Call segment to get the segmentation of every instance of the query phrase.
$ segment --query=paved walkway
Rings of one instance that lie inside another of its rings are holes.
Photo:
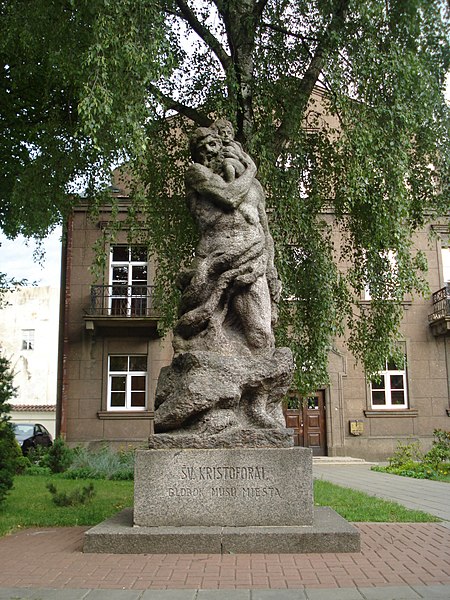
[[[450,599],[450,529],[441,523],[391,524],[362,523],[357,525],[361,533],[362,549],[360,553],[338,554],[278,554],[214,555],[191,554],[169,555],[136,555],[82,554],[83,527],[36,529],[28,529],[0,539],[0,600],[32,599],[37,600],[369,600]],[[432,487],[421,485],[434,483],[372,473],[366,465],[323,465],[314,464],[315,476],[337,482],[366,491],[371,487],[376,495],[393,499],[387,487],[395,487],[396,500],[403,503],[416,501],[416,507],[430,512],[445,510],[448,499],[447,484],[439,484],[435,507],[428,505]],[[415,486],[415,493],[411,491],[410,485]]]
[[[331,463],[315,461],[313,469],[315,479],[322,479],[340,485],[362,491],[374,496],[397,502],[411,509],[424,511],[428,513],[450,522],[450,484],[442,482],[415,479],[372,471],[370,464],[364,463],[346,464],[342,462]]]

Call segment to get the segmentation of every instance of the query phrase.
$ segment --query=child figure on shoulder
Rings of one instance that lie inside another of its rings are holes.
[[[242,145],[234,140],[234,129],[231,122],[225,119],[218,119],[212,124],[211,128],[217,132],[222,141],[223,153],[223,158],[222,171],[221,175],[226,182],[232,181],[242,175],[245,170],[246,166]]]

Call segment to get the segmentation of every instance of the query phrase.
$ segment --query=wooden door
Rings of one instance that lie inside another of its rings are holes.
[[[285,413],[286,424],[287,428],[293,429],[294,433],[294,446],[304,446],[303,427],[303,418],[301,409],[285,409],[284,413]]]
[[[286,427],[294,429],[294,445],[298,446],[311,447],[314,456],[323,456],[327,455],[325,398],[323,390],[318,390],[314,395],[310,397],[297,409],[285,409]]]

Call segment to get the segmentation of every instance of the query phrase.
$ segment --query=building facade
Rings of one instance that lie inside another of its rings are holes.
[[[450,429],[449,383],[450,379],[448,323],[450,319],[447,284],[448,280],[449,228],[436,223],[432,223],[416,235],[413,247],[424,252],[428,262],[427,278],[431,294],[427,297],[404,298],[403,307],[403,318],[401,327],[402,347],[406,364],[400,368],[387,358],[384,372],[380,372],[380,381],[368,382],[361,367],[346,349],[342,340],[337,344],[330,356],[330,369],[331,384],[325,391],[327,449],[332,455],[353,456],[368,459],[384,459],[392,455],[398,441],[419,440],[424,450],[430,447],[435,429]],[[365,297],[361,299],[361,306],[371,301],[367,291]]]
[[[94,223],[89,217],[85,206],[79,206],[69,220],[63,251],[62,306],[60,337],[58,386],[58,412],[57,417],[59,430],[69,443],[94,445],[107,442],[117,446],[125,444],[139,445],[145,441],[153,430],[153,403],[159,371],[163,365],[170,363],[172,351],[170,341],[159,336],[157,330],[157,317],[152,302],[154,266],[147,256],[146,247],[128,246],[126,231],[121,231],[114,245],[108,242],[108,227],[116,217],[106,208]],[[100,238],[103,242],[107,259],[105,268],[96,284],[91,270],[96,258],[94,247]],[[119,219],[125,215],[128,201],[118,193]]]
[[[154,264],[147,256],[146,248],[127,244],[127,231],[121,232],[113,244],[108,242],[108,227],[114,217],[106,207],[95,222],[89,219],[86,208],[81,206],[74,211],[69,223],[64,253],[63,306],[61,325],[57,420],[61,434],[72,444],[145,445],[148,435],[153,432],[153,414],[156,385],[161,367],[170,363],[172,355],[171,339],[159,337],[157,329],[158,316],[152,304]],[[409,298],[404,301],[402,331],[406,364],[401,369],[388,360],[379,382],[367,381],[364,372],[345,347],[345,341],[338,340],[330,353],[329,372],[331,384],[319,390],[301,408],[286,410],[287,425],[294,429],[295,443],[311,447],[315,455],[350,456],[379,461],[391,455],[398,441],[420,440],[425,449],[431,444],[434,429],[450,429],[449,383],[450,353],[448,328],[450,321],[446,284],[449,279],[450,247],[448,229],[433,223],[431,227],[438,235],[433,242],[429,241],[430,228],[422,230],[414,244],[426,253],[429,266],[428,279],[433,295],[429,298]],[[94,247],[100,238],[107,259],[99,280],[94,283],[91,268],[95,261]],[[118,191],[119,219],[124,216],[127,206],[126,194]],[[370,297],[361,298],[361,305],[370,301]]]
[[[13,422],[20,423],[29,422],[42,424],[55,436],[56,397],[57,393],[58,334],[59,320],[59,289],[47,286],[40,287],[19,287],[5,296],[6,305],[0,310],[0,351],[10,362],[14,377],[14,384],[17,390],[17,396],[11,400],[11,418]]]

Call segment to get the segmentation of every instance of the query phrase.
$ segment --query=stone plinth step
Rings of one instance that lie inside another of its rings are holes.
[[[280,526],[222,527],[218,526],[202,527],[198,526],[184,527],[165,526],[151,527],[147,526],[141,527],[133,526],[133,511],[130,507],[84,533],[84,553],[154,554],[200,553],[215,554],[244,553],[339,553],[360,551],[360,535],[358,530],[329,507],[315,507],[313,525],[309,526]]]

